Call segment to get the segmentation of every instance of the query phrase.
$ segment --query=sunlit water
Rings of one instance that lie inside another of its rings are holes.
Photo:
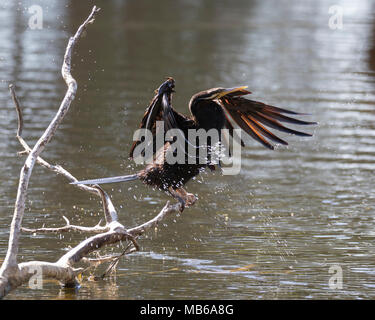
[[[375,293],[374,241],[375,237],[373,174],[375,167],[375,110],[374,10],[371,1],[334,1],[344,8],[343,30],[333,30],[328,26],[330,1],[235,1],[214,1],[196,2],[178,1],[137,1],[95,1],[102,11],[79,44],[73,58],[73,73],[79,84],[76,100],[58,132],[42,155],[48,161],[62,165],[79,178],[101,177],[135,172],[134,166],[127,157],[132,135],[156,87],[169,75],[176,79],[175,109],[187,113],[187,102],[194,93],[210,87],[248,85],[255,99],[309,114],[305,119],[319,122],[318,126],[307,128],[315,136],[307,139],[280,134],[291,143],[272,152],[251,140],[243,151],[241,175],[224,177],[219,173],[205,173],[188,184],[188,190],[200,197],[195,206],[174,217],[169,217],[158,230],[139,240],[142,250],[121,260],[115,279],[90,282],[86,276],[79,291],[62,290],[55,281],[45,281],[43,290],[31,290],[25,285],[8,296],[12,299],[145,299],[178,298],[259,299],[373,298]],[[15,137],[16,116],[8,91],[8,83],[14,83],[23,106],[25,121],[24,138],[31,144],[36,141],[55,113],[66,89],[60,75],[61,61],[68,38],[88,14],[94,2],[60,1],[41,2],[44,18],[42,31],[28,28],[28,8],[34,1],[2,1],[0,7],[0,178],[0,258],[5,255],[22,158],[15,155],[21,149]],[[36,166],[31,179],[24,225],[31,227],[64,225],[63,214],[76,224],[94,226],[102,216],[101,204],[97,199],[68,185],[65,179]],[[136,182],[105,186],[119,212],[121,222],[127,226],[135,226],[154,216],[169,198]],[[86,236],[65,233],[64,235],[22,235],[20,262],[38,259],[54,261]],[[343,275],[343,289],[330,289],[330,266],[341,267]],[[92,273],[99,276],[104,271],[102,267]],[[113,248],[113,253],[122,250],[120,245]]]

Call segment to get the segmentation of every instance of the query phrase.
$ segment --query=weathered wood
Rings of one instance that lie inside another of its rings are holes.
[[[32,149],[22,137],[23,124],[22,110],[13,85],[9,87],[11,96],[14,102],[18,117],[17,137],[24,150],[19,154],[26,154],[27,158],[21,170],[14,213],[10,229],[10,234],[7,254],[0,269],[0,298],[27,281],[33,276],[34,270],[38,269],[43,279],[52,278],[57,280],[66,286],[76,286],[76,276],[85,270],[81,268],[74,268],[74,264],[80,261],[90,263],[101,263],[107,261],[113,262],[107,270],[111,269],[118,261],[121,256],[139,250],[139,246],[136,240],[140,235],[154,227],[169,214],[175,212],[180,212],[181,207],[179,203],[172,205],[168,202],[157,216],[142,225],[128,229],[119,222],[116,210],[108,194],[100,186],[71,185],[85,191],[100,196],[103,204],[105,223],[104,227],[99,224],[91,227],[72,225],[65,216],[66,226],[54,228],[38,228],[32,229],[22,227],[22,222],[30,177],[35,163],[67,178],[69,182],[78,181],[70,172],[58,165],[52,165],[40,157],[40,155],[57,130],[75,97],[77,84],[71,73],[71,57],[74,47],[87,25],[93,22],[97,13],[100,9],[94,6],[89,16],[78,29],[75,35],[71,37],[67,46],[62,67],[62,75],[68,87],[67,91],[55,116],[48,127]],[[19,246],[19,239],[21,231],[27,233],[60,233],[73,231],[91,233],[95,234],[80,243],[63,255],[57,262],[33,261],[18,263],[17,258]],[[113,244],[121,241],[130,241],[125,250],[120,254],[102,258],[92,259],[87,257],[90,253],[98,251],[102,247]]]
[[[67,112],[75,96],[77,88],[77,84],[71,73],[71,60],[72,52],[74,47],[87,25],[93,22],[99,9],[94,6],[89,16],[78,29],[75,35],[71,37],[67,46],[65,53],[61,73],[68,87],[67,91],[54,118],[32,149],[31,149],[21,170],[13,218],[11,223],[9,240],[7,253],[3,263],[0,269],[0,298],[12,289],[11,283],[19,283],[11,280],[15,277],[20,277],[20,271],[17,260],[19,245],[19,240],[22,224],[28,187],[33,168],[37,159],[53,136]],[[22,132],[22,126],[23,122],[18,111],[19,121],[17,135],[18,137]],[[19,102],[15,100],[16,108]],[[9,90],[13,91],[12,85]]]

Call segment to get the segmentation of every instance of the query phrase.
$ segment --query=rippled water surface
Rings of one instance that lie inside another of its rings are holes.
[[[375,9],[372,1],[334,1],[344,10],[342,31],[332,29],[328,26],[330,1],[236,1],[235,5],[230,1],[95,1],[102,11],[77,47],[73,59],[73,74],[79,83],[77,97],[58,132],[42,155],[47,161],[60,164],[79,178],[88,178],[133,173],[136,169],[127,157],[132,135],[156,87],[169,75],[176,79],[175,109],[187,113],[187,103],[194,93],[210,87],[248,85],[255,99],[309,114],[306,119],[319,122],[318,126],[307,128],[314,136],[308,139],[282,134],[291,144],[271,152],[252,140],[243,151],[241,174],[233,177],[207,172],[188,184],[188,191],[197,194],[199,199],[195,206],[174,217],[169,217],[159,229],[140,239],[142,250],[121,260],[116,278],[104,281],[89,281],[85,277],[79,292],[62,290],[55,281],[45,281],[43,290],[31,290],[25,285],[9,295],[9,299],[160,299],[164,298],[261,299],[373,298],[375,294],[375,235],[373,175],[375,167]],[[33,145],[53,117],[66,90],[60,71],[63,54],[69,37],[88,14],[94,1],[40,1],[43,11],[43,30],[30,30],[28,9],[35,1],[4,1],[0,5],[0,258],[5,256],[20,169],[24,159],[15,155],[21,148],[15,137],[17,122],[7,85],[14,82],[23,107],[25,121],[24,138]],[[90,226],[96,225],[103,214],[99,200],[70,186],[65,179],[36,166],[31,179],[24,224],[29,227],[61,226],[65,215],[75,224]],[[136,182],[106,186],[125,226],[135,226],[153,217],[169,198]],[[39,259],[54,261],[86,235],[22,235],[20,261]],[[342,268],[343,289],[333,289],[329,287],[330,266]],[[112,250],[118,253],[122,247],[118,246]]]

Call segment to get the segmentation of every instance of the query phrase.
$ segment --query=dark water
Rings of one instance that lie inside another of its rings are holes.
[[[180,216],[168,218],[159,229],[140,240],[142,251],[122,259],[115,279],[93,282],[85,279],[79,292],[63,291],[55,281],[45,281],[43,290],[31,290],[25,285],[8,296],[12,299],[159,299],[166,298],[259,299],[373,298],[375,294],[374,240],[375,236],[373,173],[375,166],[375,25],[374,4],[370,1],[334,1],[344,9],[342,31],[328,28],[330,1],[184,1],[95,1],[103,9],[78,46],[73,59],[73,73],[79,84],[78,94],[66,119],[42,156],[49,161],[62,165],[79,178],[101,177],[135,172],[134,166],[127,158],[132,135],[156,87],[169,75],[176,79],[175,109],[187,113],[187,102],[194,93],[210,87],[248,85],[255,99],[310,114],[307,118],[319,122],[311,140],[283,135],[291,144],[272,152],[251,141],[243,152],[241,174],[235,177],[206,173],[188,184],[188,191],[199,195],[199,202]],[[7,87],[10,82],[15,84],[24,109],[25,125],[24,136],[31,145],[39,137],[55,113],[66,89],[60,74],[62,58],[68,38],[88,14],[94,1],[37,1],[43,8],[43,30],[30,30],[28,9],[35,1],[2,1],[0,8],[0,259],[5,255],[22,158],[15,155],[21,149],[15,137],[16,117]],[[64,214],[75,224],[93,226],[102,216],[100,201],[68,185],[65,179],[36,166],[31,179],[24,226],[62,226]],[[157,213],[168,200],[167,196],[136,183],[106,186],[125,226],[133,226],[142,223]],[[20,261],[39,259],[54,261],[82,239],[84,235],[66,234],[62,236],[50,235],[22,236]],[[329,283],[331,266],[342,268],[343,289],[331,289]],[[113,252],[122,250],[118,245]]]

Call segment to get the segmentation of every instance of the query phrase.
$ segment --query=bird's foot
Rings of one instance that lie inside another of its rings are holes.
[[[169,193],[176,199],[180,202],[181,206],[180,207],[180,212],[181,212],[186,208],[184,207],[189,207],[193,205],[197,201],[197,197],[195,197],[195,195],[191,193],[188,193],[185,189],[181,188],[177,189],[173,189],[171,186],[169,189]]]

